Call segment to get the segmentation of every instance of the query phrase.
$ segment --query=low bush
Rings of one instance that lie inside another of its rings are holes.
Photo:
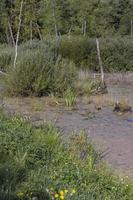
[[[88,198],[91,200],[119,200],[133,200],[133,184],[129,183],[127,179],[120,179],[114,175],[110,170],[99,163],[99,157],[88,137],[85,133],[81,133],[78,135],[73,135],[64,143],[60,135],[59,131],[50,124],[46,124],[39,127],[35,127],[30,124],[19,117],[14,117],[10,118],[0,112],[0,187],[0,200],[31,200],[34,196],[40,200],[64,199],[68,200],[88,200]]]

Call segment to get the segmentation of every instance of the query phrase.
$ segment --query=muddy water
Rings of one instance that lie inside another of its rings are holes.
[[[133,112],[128,114],[120,115],[116,115],[113,111],[113,104],[104,104],[103,102],[108,99],[109,102],[123,101],[129,104],[133,107],[133,84],[118,83],[116,84],[108,84],[108,94],[100,97],[100,100],[96,100],[90,103],[78,99],[77,104],[74,110],[67,109],[61,106],[52,107],[44,104],[45,98],[36,98],[36,104],[40,106],[38,110],[33,110],[32,105],[34,100],[29,98],[4,99],[4,108],[7,112],[12,114],[19,113],[28,119],[29,117],[33,123],[37,125],[42,123],[45,121],[50,121],[55,122],[56,126],[60,127],[63,132],[66,136],[74,131],[79,132],[84,129],[96,145],[98,149],[103,152],[103,159],[112,167],[119,170],[126,171],[133,171]],[[97,105],[98,107],[100,103],[101,110],[97,111]]]
[[[91,105],[86,105],[79,104],[78,111],[74,112],[69,112],[63,113],[61,117],[58,120],[58,126],[62,127],[65,132],[70,132],[73,130],[78,131],[82,129],[86,131],[90,137],[91,137],[98,148],[103,151],[103,157],[110,165],[116,169],[123,171],[133,171],[133,112],[122,115],[117,114],[113,112],[113,106],[100,106],[103,108],[99,111],[97,111],[93,108],[92,110]],[[101,97],[100,101],[96,101],[94,102],[101,104],[101,101],[104,102],[106,98],[113,102],[120,101],[128,104],[133,107],[133,85],[127,85],[119,83],[119,84],[108,85],[108,95]],[[92,112],[94,112],[92,116],[87,117],[86,114],[89,109]]]

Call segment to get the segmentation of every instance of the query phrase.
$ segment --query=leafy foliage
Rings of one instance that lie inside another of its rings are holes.
[[[59,35],[79,35],[93,37],[100,37],[116,35],[123,36],[131,36],[131,19],[133,19],[133,14],[132,12],[133,8],[133,4],[132,0],[105,1],[91,0],[73,0],[75,1],[67,0],[62,1],[60,0],[29,0],[24,2],[23,6],[22,19],[21,32],[20,36],[19,41],[23,42],[37,38],[40,39],[48,35],[55,35],[55,31]],[[0,40],[1,42],[5,42],[13,45],[9,25],[10,24],[12,31],[14,39],[16,40],[16,36],[18,25],[18,15],[20,8],[21,0],[15,0],[11,1],[1,0],[0,3],[0,33],[1,31]]]

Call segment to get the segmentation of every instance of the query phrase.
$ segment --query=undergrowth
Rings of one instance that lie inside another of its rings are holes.
[[[24,121],[22,118],[16,116],[14,117],[8,117],[1,112],[0,115],[0,200],[30,200],[35,197],[39,200],[64,199],[69,200],[133,200],[133,184],[125,179],[120,179],[113,174],[107,167],[100,163],[99,156],[87,135],[83,132],[79,134],[74,134],[65,142],[57,129],[50,124],[44,124],[43,126],[35,127],[29,122]]]

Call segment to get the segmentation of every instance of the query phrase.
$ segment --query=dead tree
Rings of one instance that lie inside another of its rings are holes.
[[[22,0],[21,2],[19,16],[19,21],[17,34],[16,38],[15,47],[15,52],[14,65],[14,70],[16,66],[16,64],[18,53],[18,44],[20,31],[22,19],[22,13],[23,5],[24,1]]]
[[[102,84],[104,81],[104,73],[102,61],[101,56],[100,49],[99,40],[97,37],[96,39],[97,53],[99,63],[101,74],[101,78]]]

